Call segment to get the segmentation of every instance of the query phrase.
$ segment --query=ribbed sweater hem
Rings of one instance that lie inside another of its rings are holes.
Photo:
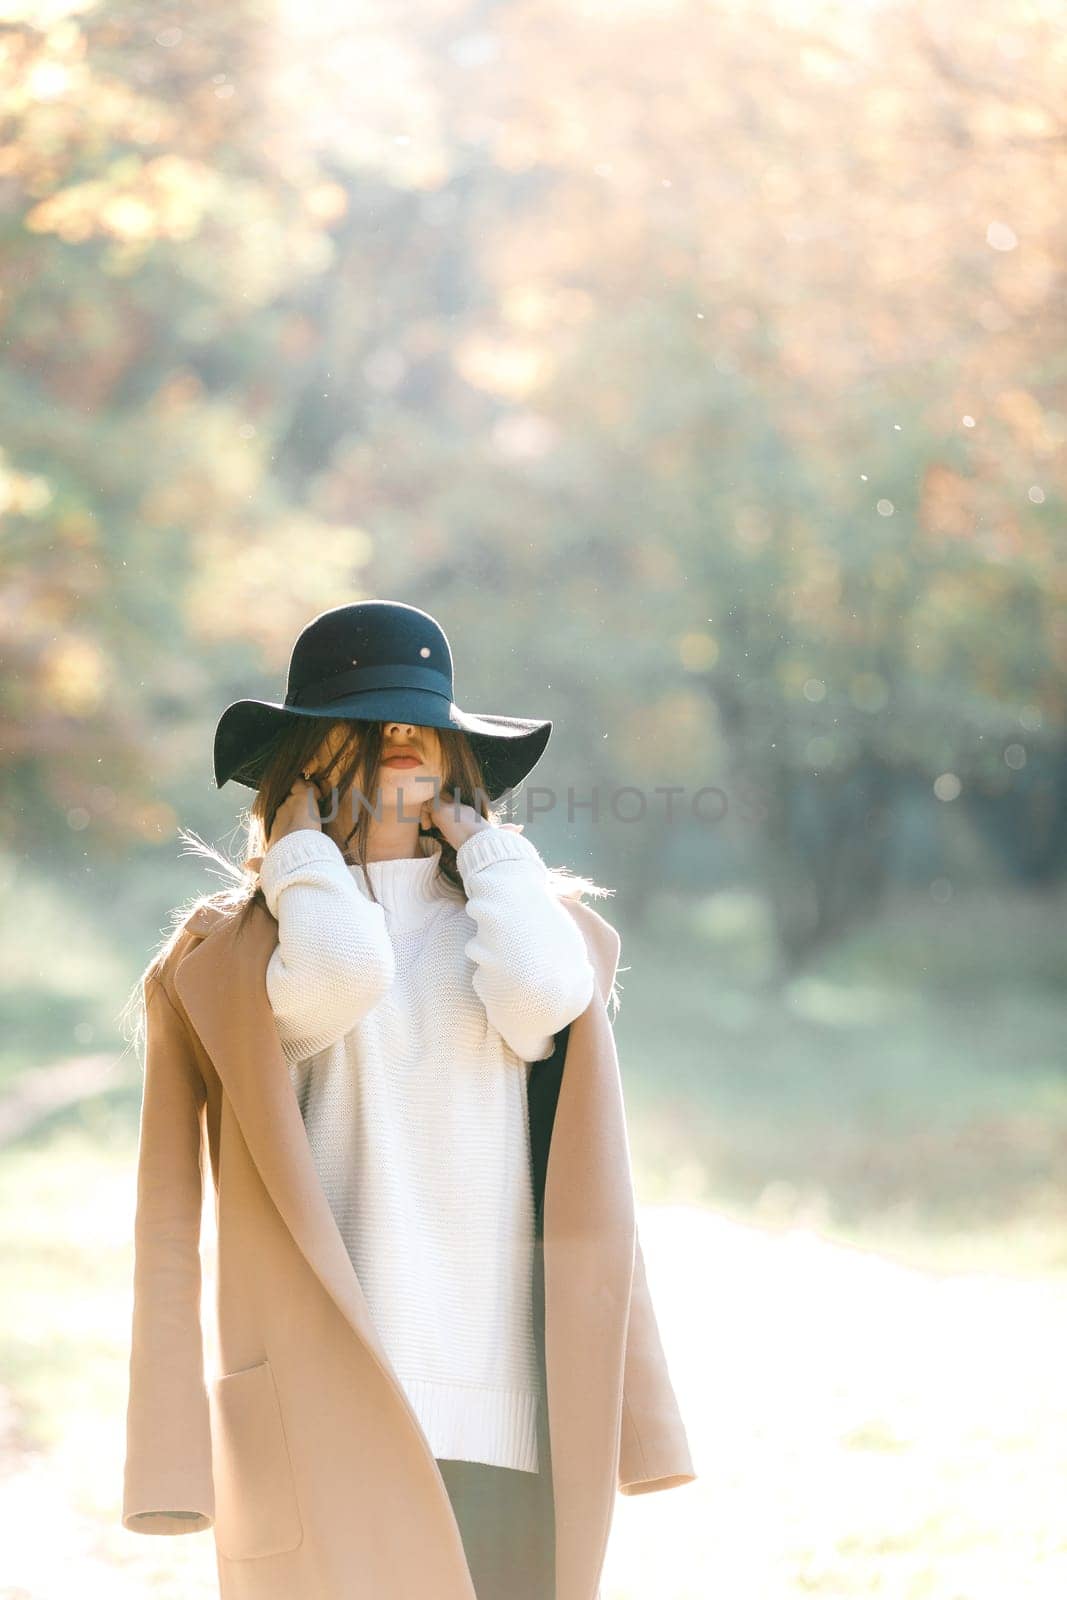
[[[469,1460],[532,1472],[538,1472],[537,1429],[538,1394],[474,1385],[456,1385],[411,1378],[398,1373],[398,1378],[421,1423],[435,1458]]]

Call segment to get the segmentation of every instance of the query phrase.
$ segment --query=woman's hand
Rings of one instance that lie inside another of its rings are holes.
[[[442,787],[438,794],[427,799],[420,809],[420,829],[436,828],[456,851],[474,833],[496,826],[477,812],[471,805],[462,802],[457,806],[454,791]],[[499,824],[504,829],[521,832],[524,825],[510,824]]]
[[[320,794],[314,783],[298,778],[293,784],[289,794],[278,809],[272,824],[267,847],[293,832],[303,829],[322,832],[322,823],[319,810]]]

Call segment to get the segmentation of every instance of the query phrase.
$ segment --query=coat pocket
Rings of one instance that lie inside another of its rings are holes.
[[[218,1553],[228,1560],[244,1560],[293,1550],[302,1542],[303,1530],[297,1502],[293,1473],[273,1371],[266,1359],[255,1366],[215,1377],[210,1384],[213,1470],[215,1489],[215,1534]]]

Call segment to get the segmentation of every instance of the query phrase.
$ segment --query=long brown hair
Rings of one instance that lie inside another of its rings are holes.
[[[171,912],[169,926],[120,1013],[127,1036],[140,1045],[144,1035],[143,987],[158,975],[192,915],[206,905],[237,916],[241,927],[257,904],[267,907],[257,870],[246,863],[265,854],[274,819],[296,780],[309,770],[334,728],[343,735],[331,760],[312,774],[318,787],[330,796],[332,807],[358,783],[358,792],[366,798],[345,837],[345,858],[362,869],[370,897],[377,899],[367,871],[366,850],[378,788],[383,737],[383,723],[296,717],[287,720],[272,744],[264,772],[246,815],[245,851],[240,863],[185,828],[178,831],[188,847],[182,854],[198,854],[220,867],[231,884],[220,892],[199,894]],[[443,769],[441,786],[497,827],[506,808],[493,809],[488,800],[482,767],[464,731],[438,727]],[[465,889],[456,861],[456,850],[436,828],[420,836],[420,855],[434,854],[435,842],[440,846],[439,872],[458,897],[465,902]],[[549,868],[550,886],[561,898],[601,898],[616,892],[564,867]]]

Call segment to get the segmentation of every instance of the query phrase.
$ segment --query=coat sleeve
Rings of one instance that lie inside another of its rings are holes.
[[[175,1534],[200,1531],[213,1525],[214,1505],[209,1406],[204,1377],[203,1335],[200,1314],[201,1273],[200,1238],[203,1193],[202,1114],[206,1091],[187,1029],[158,978],[145,984],[146,1041],[143,1094],[140,1123],[134,1239],[134,1282],[122,1523],[131,1531],[149,1534]]]
[[[623,1408],[618,1477],[619,1492],[629,1495],[662,1491],[696,1479],[685,1429],[670,1377],[647,1282],[639,1234],[635,1237],[635,1257],[624,1371]]]

